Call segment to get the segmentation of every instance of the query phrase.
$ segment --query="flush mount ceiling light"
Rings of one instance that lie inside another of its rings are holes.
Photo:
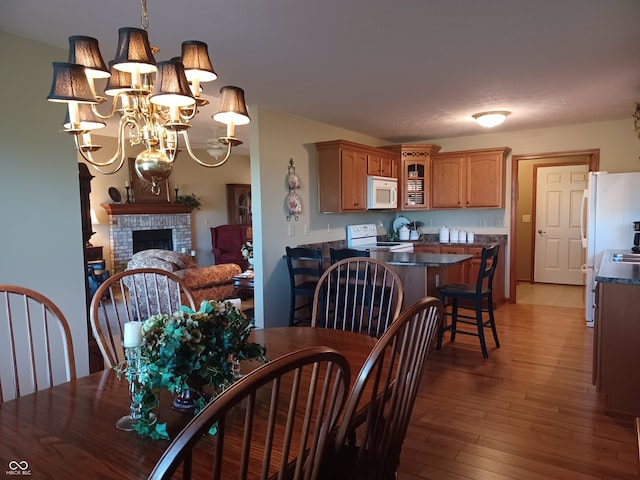
[[[233,147],[242,143],[235,135],[235,126],[250,123],[242,89],[234,86],[221,87],[221,108],[211,118],[227,126],[226,136],[216,139],[226,154],[223,159],[213,164],[199,160],[192,151],[187,131],[199,108],[207,105],[208,101],[200,97],[201,83],[215,80],[217,76],[209,59],[207,44],[197,41],[182,42],[182,56],[156,63],[153,54],[157,52],[149,43],[147,31],[148,23],[146,0],[142,0],[141,28],[120,28],[116,57],[106,68],[95,37],[71,36],[68,63],[53,62],[53,82],[47,101],[68,103],[68,113],[63,125],[63,131],[74,136],[75,144],[82,157],[100,173],[113,174],[124,165],[126,140],[131,146],[142,144],[146,149],[136,157],[135,168],[138,176],[152,184],[152,192],[160,194],[159,183],[169,177],[178,152],[178,141],[181,136],[187,152],[194,161],[205,167],[217,167],[227,162]],[[117,149],[113,157],[104,161],[95,160],[91,154],[102,147],[91,142],[91,132],[106,125],[104,121],[113,117],[117,113],[119,118]],[[96,106],[107,101],[106,97],[96,96],[94,82],[95,78],[108,78],[104,93],[112,98],[110,112],[102,115]]]
[[[505,111],[489,111],[472,115],[479,125],[484,127],[489,128],[502,124],[510,113],[511,112]]]

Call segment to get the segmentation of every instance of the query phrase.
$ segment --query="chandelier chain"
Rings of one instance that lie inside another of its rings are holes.
[[[149,19],[147,13],[147,9],[146,0],[141,0],[141,28],[145,30],[146,32],[148,29],[149,23]]]

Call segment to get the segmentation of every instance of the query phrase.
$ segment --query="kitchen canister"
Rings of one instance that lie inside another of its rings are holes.
[[[444,226],[440,228],[439,235],[439,242],[442,243],[449,243],[450,237],[449,233],[450,235],[449,229],[445,226]]]
[[[474,237],[474,233],[472,232],[468,232],[467,235],[467,243],[474,243],[475,239]]]
[[[458,241],[460,243],[466,243],[467,239],[467,235],[465,231],[464,230],[460,230],[459,232]]]
[[[454,229],[456,228],[450,230],[450,232],[449,239],[451,243],[458,243],[459,241],[459,233],[458,229]]]
[[[410,236],[410,232],[408,227],[405,225],[404,225],[398,231],[400,240],[409,240]]]

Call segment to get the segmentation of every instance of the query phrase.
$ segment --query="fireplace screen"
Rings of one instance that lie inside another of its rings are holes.
[[[158,229],[154,230],[143,230],[133,231],[133,254],[143,250],[152,249],[156,249],[173,250],[172,229]]]

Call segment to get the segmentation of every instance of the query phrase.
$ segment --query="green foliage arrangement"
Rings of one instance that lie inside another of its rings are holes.
[[[204,301],[197,313],[184,305],[172,315],[163,314],[150,317],[142,325],[143,343],[141,347],[141,365],[138,380],[141,387],[139,399],[143,405],[142,418],[135,427],[139,435],[169,439],[165,424],[150,425],[150,411],[157,406],[156,391],[167,388],[172,394],[178,394],[184,390],[191,388],[188,382],[195,377],[213,390],[212,398],[233,383],[232,359],[244,360],[256,359],[267,363],[265,346],[247,341],[254,324],[244,314],[229,302],[221,301]],[[120,377],[126,371],[126,364],[115,367]],[[201,398],[196,405],[196,412],[205,405]]]
[[[194,209],[200,209],[201,203],[194,194],[188,194],[186,195],[178,195],[176,198],[176,203],[182,204],[186,206],[190,211]]]

